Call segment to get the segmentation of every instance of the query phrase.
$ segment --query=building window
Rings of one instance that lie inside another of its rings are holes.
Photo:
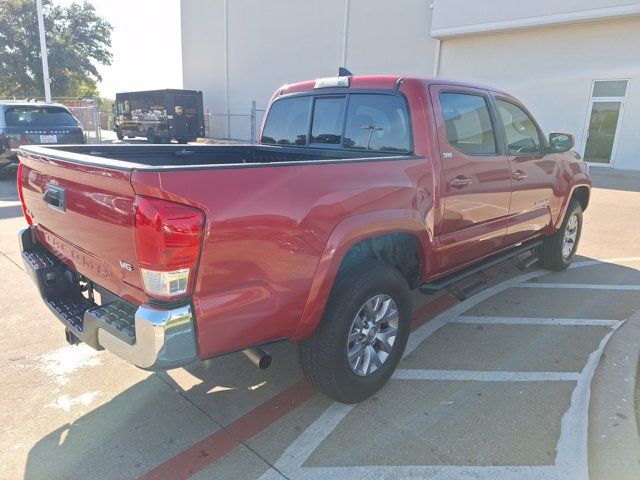
[[[625,97],[628,81],[626,80],[606,80],[604,81],[595,81],[594,84],[592,97]]]
[[[588,114],[583,142],[583,157],[585,161],[598,164],[611,165],[615,157],[615,153],[628,85],[628,80],[597,80],[593,82],[592,93],[589,105]]]

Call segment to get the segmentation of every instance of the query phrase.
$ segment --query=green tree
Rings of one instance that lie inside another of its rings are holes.
[[[85,0],[82,4],[74,3],[67,6],[54,5],[51,0],[43,0],[44,20],[46,34],[52,97],[83,97],[97,95],[97,83],[101,78],[96,65],[110,65],[112,58],[110,50],[112,26],[97,14],[94,7]],[[0,0],[0,98],[8,98],[43,97],[43,79],[35,0]]]

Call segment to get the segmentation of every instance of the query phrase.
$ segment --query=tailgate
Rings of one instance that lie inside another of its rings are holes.
[[[137,265],[134,229],[134,206],[135,194],[130,182],[131,171],[109,168],[98,165],[77,163],[21,151],[18,155],[22,164],[22,191],[27,213],[31,216],[40,242],[73,269],[104,288],[134,304],[143,303],[148,299],[142,288],[138,269],[129,270],[126,266]]]

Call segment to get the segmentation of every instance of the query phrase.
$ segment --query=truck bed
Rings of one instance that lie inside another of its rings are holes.
[[[394,156],[371,152],[283,146],[221,145],[90,145],[55,147],[28,146],[19,151],[21,166],[18,183],[38,243],[73,270],[117,297],[137,307],[151,301],[143,288],[136,242],[136,204],[141,198],[159,199],[199,209],[205,218],[204,233],[192,299],[198,334],[201,359],[293,335],[303,313],[313,279],[331,235],[342,221],[374,217],[383,211],[406,215],[408,205],[414,205],[427,215],[433,200],[414,188],[418,181],[432,182],[432,173],[425,158],[406,154]],[[392,228],[407,229],[400,220]]]
[[[49,158],[89,165],[98,165],[123,170],[153,170],[207,168],[249,165],[296,164],[312,161],[363,160],[374,158],[391,159],[395,156],[384,153],[359,150],[343,150],[289,146],[249,145],[242,144],[232,145],[126,145],[79,145],[67,146],[27,147],[24,151]],[[406,158],[408,154],[403,154],[401,158]]]

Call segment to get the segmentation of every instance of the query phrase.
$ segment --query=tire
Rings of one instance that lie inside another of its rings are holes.
[[[147,138],[148,142],[153,144],[158,143],[159,139],[158,138],[155,134],[153,130],[154,129],[149,129],[147,133]]]
[[[136,137],[133,135],[127,135],[127,138],[132,139]]]
[[[178,144],[187,144],[188,142],[189,141],[185,138],[181,137],[177,139]]]
[[[390,377],[401,359],[409,336],[412,305],[409,287],[405,278],[397,269],[377,260],[369,260],[340,275],[336,280],[322,320],[310,338],[298,344],[299,360],[304,374],[315,387],[329,397],[342,403],[353,404],[368,398],[382,387]],[[370,361],[366,362],[366,353],[358,361],[356,354],[351,357],[355,364],[350,364],[346,350],[364,352],[360,346],[374,342],[371,349],[382,348],[379,338],[392,332],[393,322],[397,325],[394,340],[385,359],[378,356],[377,363],[373,354],[369,354]],[[386,299],[390,299],[383,321],[376,324],[361,319],[383,312]],[[375,306],[376,297],[380,302],[380,309],[366,310],[366,306]],[[363,333],[365,325],[378,325],[374,328],[367,328],[368,334]],[[393,302],[396,306],[397,315],[393,316]],[[359,340],[349,341],[356,334]],[[366,366],[370,373],[364,372]]]
[[[583,220],[583,212],[581,204],[577,200],[572,199],[569,204],[565,217],[558,231],[552,235],[544,238],[543,243],[538,250],[540,265],[545,268],[556,271],[561,271],[567,268],[571,263],[576,252],[580,238]]]

